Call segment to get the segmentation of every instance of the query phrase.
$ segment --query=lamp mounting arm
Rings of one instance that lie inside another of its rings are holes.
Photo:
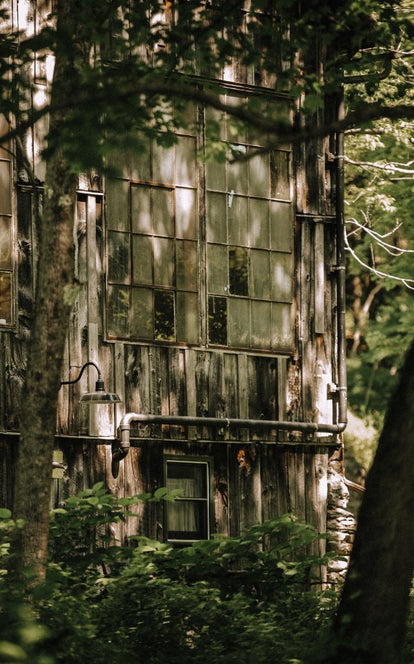
[[[78,382],[81,378],[86,367],[90,366],[94,366],[98,373],[98,381],[102,380],[101,372],[99,368],[96,363],[92,361],[88,361],[83,365],[77,378],[73,380],[63,381],[61,381],[60,385],[65,385],[74,384]]]

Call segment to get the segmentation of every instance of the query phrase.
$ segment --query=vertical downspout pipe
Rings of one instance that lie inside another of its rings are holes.
[[[337,135],[337,171],[336,204],[337,244],[337,305],[338,309],[337,314],[338,356],[338,421],[346,426],[347,420],[347,385],[346,362],[346,325],[345,321],[346,305],[345,255],[345,232],[344,209],[344,134],[341,130]],[[338,106],[338,120],[341,121],[344,117],[344,96],[342,91]]]

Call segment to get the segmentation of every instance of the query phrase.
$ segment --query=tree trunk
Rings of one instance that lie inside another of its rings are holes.
[[[405,636],[414,558],[414,486],[412,469],[414,456],[414,343],[407,355],[401,373],[399,385],[390,403],[375,458],[367,479],[366,491],[358,519],[358,526],[349,568],[335,622],[333,639],[336,644],[335,653],[323,661],[344,664],[396,664],[400,661]]]
[[[70,169],[61,151],[56,149],[48,160],[44,194],[43,212],[41,218],[34,321],[31,331],[20,421],[20,438],[16,471],[14,505],[14,517],[24,519],[26,525],[14,542],[12,564],[19,571],[28,570],[40,580],[43,576],[47,554],[53,450],[56,425],[57,398],[60,385],[63,354],[71,307],[76,289],[73,279],[73,224],[76,196],[77,178]],[[54,109],[60,105],[55,93],[55,80],[65,80],[70,74],[70,62],[56,55],[54,83],[52,88],[50,126],[52,130],[61,117]]]

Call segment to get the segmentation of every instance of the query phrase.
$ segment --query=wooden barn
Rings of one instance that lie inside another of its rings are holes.
[[[291,512],[315,525],[320,533],[332,530],[330,519],[337,517],[330,491],[330,478],[342,474],[342,434],[346,420],[342,174],[342,136],[334,135],[260,153],[263,139],[251,127],[230,133],[226,115],[193,103],[188,108],[189,121],[170,148],[142,136],[143,152],[126,151],[117,157],[118,176],[104,179],[94,172],[79,176],[74,238],[77,278],[81,287],[70,317],[56,428],[53,504],[101,480],[118,496],[131,496],[164,487],[184,490],[175,503],[141,503],[135,515],[115,533],[119,539],[138,532],[152,538],[184,544],[220,533],[233,535],[272,516]],[[2,504],[11,503],[13,464],[19,439],[19,412],[36,272],[37,223],[33,199],[41,192],[45,168],[39,156],[44,127],[40,123],[26,140],[36,184],[36,193],[8,146],[0,150],[0,340],[0,496]],[[275,93],[272,81],[237,65],[222,72],[222,96],[231,103],[257,95],[266,99],[270,110],[282,111],[298,123],[300,108],[292,114],[288,95]],[[207,150],[207,123],[219,120],[223,142],[242,155],[254,154],[253,158],[224,162],[197,160],[197,154]],[[338,116],[341,106],[330,100],[313,121],[321,124]],[[47,94],[47,74],[39,68],[35,84],[39,94]],[[19,2],[16,12],[34,12],[36,2]]]

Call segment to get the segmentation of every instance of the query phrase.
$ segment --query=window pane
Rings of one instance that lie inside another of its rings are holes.
[[[206,178],[207,188],[212,190],[221,191],[226,191],[226,170],[224,162],[212,161],[208,161],[206,165]]]
[[[11,200],[10,177],[10,163],[9,159],[4,161],[0,161],[0,214],[11,214]]]
[[[151,175],[150,168],[151,164],[150,141],[143,133],[139,133],[139,141],[141,148],[140,150],[136,149],[131,150],[127,155],[127,159],[130,164],[130,178],[137,180],[142,180],[151,181]]]
[[[153,240],[154,275],[154,283],[158,285],[169,286],[174,286],[174,243],[172,239],[159,238],[155,237]]]
[[[264,299],[270,299],[270,262],[269,251],[251,250],[251,264],[252,286],[252,297]]]
[[[293,210],[291,204],[272,201],[270,203],[270,216],[271,238],[271,248],[280,251],[292,251],[292,246],[293,233],[292,214]]]
[[[176,286],[180,289],[193,291],[197,289],[197,269],[198,265],[197,260],[197,243],[189,241],[185,241],[177,240],[176,245]]]
[[[131,219],[132,231],[138,233],[145,233],[149,234],[152,233],[152,225],[150,199],[150,193],[151,189],[149,187],[137,186],[133,186],[131,189]]]
[[[227,302],[226,298],[218,297],[209,297],[208,317],[209,321],[209,340],[211,344],[227,345]]]
[[[247,160],[243,160],[241,161],[235,161],[228,164],[228,190],[247,195],[248,191],[248,178],[247,174],[248,170]],[[246,146],[240,145],[232,145],[232,154],[231,158],[236,158],[238,154],[242,157],[246,152]]]
[[[174,340],[175,336],[174,307],[174,293],[166,291],[154,291],[154,324],[155,328],[154,335],[155,339]]]
[[[207,514],[208,506],[206,501],[177,501],[167,503],[167,537],[169,540],[188,541],[206,539],[208,536]]]
[[[152,238],[147,236],[133,236],[133,282],[136,284],[153,284],[152,273]]]
[[[109,232],[108,237],[108,250],[109,254],[108,259],[108,277],[109,281],[126,284],[129,283],[130,273],[129,235],[124,233]]]
[[[170,184],[174,182],[173,170],[174,160],[174,146],[166,147],[159,145],[154,141],[153,144],[153,157],[152,161],[153,167],[153,181],[161,183]]]
[[[292,309],[291,304],[285,304],[273,303],[271,306],[271,312],[272,348],[279,350],[290,350],[293,343],[293,332]]]
[[[174,231],[172,207],[172,191],[168,189],[157,189],[152,189],[153,213],[153,223],[154,233],[157,235],[166,235],[170,237],[174,235]]]
[[[132,321],[131,325],[133,338],[142,338],[153,339],[153,301],[152,290],[148,289],[134,288],[132,291]]]
[[[249,199],[249,220],[250,242],[250,246],[258,248],[268,248],[269,242],[269,202],[266,200]]]
[[[214,245],[208,245],[208,288],[210,293],[227,294],[229,286],[228,271],[228,252],[226,246]]]
[[[248,278],[248,256],[247,249],[240,247],[236,247],[232,248],[229,248],[229,279],[230,293],[236,295],[240,295],[247,296],[249,293]]]
[[[11,293],[11,274],[6,273],[2,274],[0,272],[0,324],[11,324],[11,306],[12,302]]]
[[[196,182],[196,142],[195,138],[187,136],[179,136],[176,146],[176,177],[175,182],[177,185],[190,186],[195,186]]]
[[[236,245],[249,245],[248,234],[248,199],[244,197],[228,195],[228,221],[229,243]]]
[[[227,196],[224,194],[220,194],[208,192],[207,195],[207,240],[210,242],[216,242],[223,243],[227,242],[226,215],[226,206]]]
[[[270,303],[252,301],[251,306],[252,306],[251,323],[251,343],[252,347],[261,348],[261,347],[270,348],[270,326],[271,320],[270,316],[271,312]]]
[[[259,154],[252,158],[248,161],[249,177],[249,194],[251,195],[267,197],[269,196],[269,154]]]
[[[200,498],[207,498],[207,467],[206,463],[189,462],[167,461],[167,488],[170,490],[181,488],[184,492],[179,497]]]
[[[114,180],[107,180],[106,191],[107,189],[107,220],[109,229],[123,230],[127,231],[129,226],[128,219],[129,193],[129,182],[122,180]]]
[[[292,258],[291,254],[286,254],[271,252],[271,296],[273,300],[284,302],[290,302],[292,298],[292,276],[293,272],[292,267]]]
[[[12,266],[11,231],[11,218],[0,217],[0,267],[4,269],[11,268]]]
[[[250,329],[249,318],[250,304],[249,300],[244,300],[236,298],[232,298],[228,300],[228,323],[229,337],[228,342],[230,346],[250,347]]]
[[[175,202],[176,232],[176,236],[185,239],[196,239],[197,237],[196,223],[197,219],[196,204],[196,191],[189,189],[181,189],[177,188],[175,192]]]
[[[109,286],[108,291],[108,308],[107,312],[108,324],[108,333],[112,336],[121,337],[125,337],[129,336],[129,323],[128,316],[130,307],[129,298],[130,289],[117,286]]]
[[[290,199],[290,190],[289,171],[290,153],[278,150],[271,152],[270,158],[271,178],[271,198]]]
[[[199,342],[198,328],[199,322],[198,299],[198,295],[193,293],[188,293],[176,292],[177,308],[176,316],[177,322],[177,341],[185,342],[191,344],[195,344]]]

